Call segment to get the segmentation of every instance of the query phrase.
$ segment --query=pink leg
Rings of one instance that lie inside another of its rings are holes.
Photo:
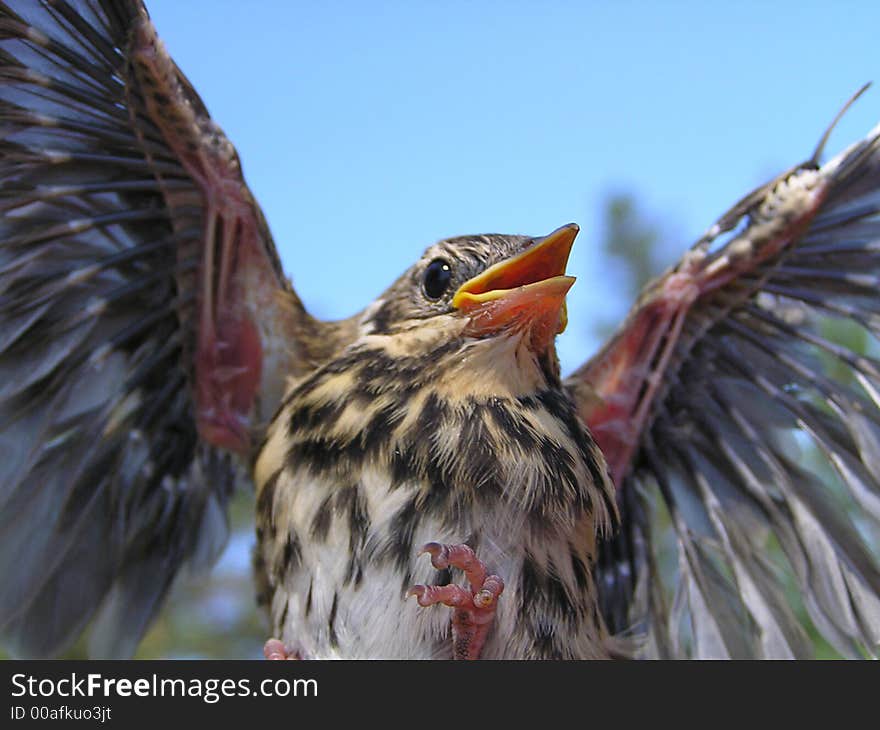
[[[502,579],[496,575],[487,575],[486,567],[476,556],[473,550],[466,545],[444,545],[437,543],[427,543],[419,553],[430,553],[433,567],[442,570],[451,566],[463,570],[470,585],[470,591],[456,585],[436,586],[416,585],[409,590],[408,596],[415,595],[420,606],[426,607],[440,603],[454,609],[452,621],[453,645],[453,659],[478,659],[495,614],[497,600],[505,588]]]
[[[263,651],[264,655],[267,660],[297,660],[301,659],[300,655],[296,652],[289,652],[281,641],[271,637],[264,645]]]

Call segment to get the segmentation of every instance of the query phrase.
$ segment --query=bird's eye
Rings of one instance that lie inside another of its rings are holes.
[[[423,283],[423,289],[426,296],[430,299],[436,300],[440,298],[448,289],[452,279],[452,273],[451,268],[448,262],[442,259],[434,259],[427,267],[424,274]]]

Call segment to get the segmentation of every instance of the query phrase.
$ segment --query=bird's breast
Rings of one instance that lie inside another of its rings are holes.
[[[460,575],[434,570],[419,550],[427,542],[467,543],[507,585],[496,616],[494,633],[505,641],[487,645],[483,656],[563,656],[582,634],[591,647],[598,631],[590,564],[598,526],[608,522],[613,498],[599,451],[561,393],[551,392],[520,398],[466,395],[449,399],[432,388],[385,387],[378,370],[366,382],[356,366],[314,375],[289,394],[256,461],[258,558],[266,579],[275,629],[291,647],[309,656],[428,658],[450,654],[450,611],[440,608],[426,610],[404,597],[413,584],[465,583]],[[566,627],[567,639],[548,637],[549,627]]]
[[[260,551],[271,587],[271,613],[276,632],[303,656],[319,658],[438,658],[451,655],[448,610],[426,611],[405,596],[413,583],[449,582],[450,575],[435,572],[426,556],[418,557],[419,546],[435,539],[460,543],[468,537],[467,531],[453,529],[449,523],[417,508],[411,497],[415,489],[403,485],[392,489],[389,474],[367,469],[355,484],[343,486],[304,472],[283,471],[274,483],[273,510],[269,522],[261,522]]]

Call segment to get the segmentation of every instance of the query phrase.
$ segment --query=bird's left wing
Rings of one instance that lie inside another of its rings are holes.
[[[614,630],[636,629],[648,637],[642,651],[658,656],[808,656],[813,652],[799,617],[805,615],[842,654],[877,653],[880,637],[880,566],[874,529],[880,520],[880,322],[880,127],[822,167],[815,156],[750,194],[723,216],[674,268],[646,287],[621,329],[593,359],[568,378],[566,384],[605,455],[618,490],[623,524],[616,536],[602,546],[596,576],[604,615]]]
[[[0,633],[19,654],[57,654],[97,615],[91,648],[101,656],[126,656],[133,651],[181,565],[210,561],[226,538],[226,503],[238,475],[230,453],[248,454],[281,394],[285,376],[309,367],[300,344],[317,330],[282,274],[268,228],[243,179],[235,150],[211,119],[195,91],[165,51],[141,3],[134,0],[0,1],[0,493]]]

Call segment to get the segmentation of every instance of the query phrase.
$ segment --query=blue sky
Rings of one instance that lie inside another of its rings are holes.
[[[155,0],[147,3],[162,39],[240,152],[248,181],[265,211],[287,271],[310,310],[332,319],[354,313],[380,293],[436,239],[465,233],[500,232],[540,235],[573,220],[582,226],[569,269],[578,279],[569,299],[570,327],[558,342],[565,370],[573,369],[597,347],[590,326],[613,306],[622,306],[615,278],[603,272],[597,250],[603,197],[612,190],[632,191],[684,250],[716,217],[752,187],[807,156],[842,103],[866,80],[878,83],[841,122],[829,146],[834,153],[880,122],[880,2],[518,2],[255,2]]]

